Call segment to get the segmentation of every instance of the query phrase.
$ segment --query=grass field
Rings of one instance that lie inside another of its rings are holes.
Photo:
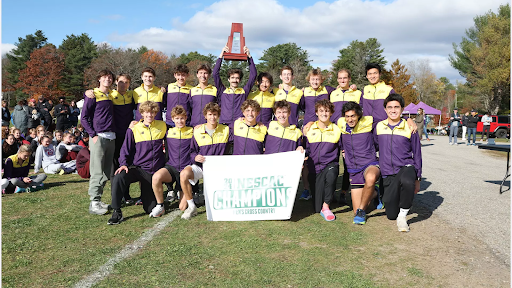
[[[425,287],[433,285],[434,277],[427,272],[428,264],[418,263],[414,257],[397,249],[397,244],[408,241],[408,234],[398,233],[394,222],[386,220],[382,211],[374,211],[366,226],[353,226],[351,209],[347,206],[335,207],[338,220],[327,223],[319,215],[313,214],[312,202],[296,201],[291,221],[211,222],[206,220],[205,208],[201,206],[199,215],[189,221],[177,218],[135,255],[115,265],[113,273],[94,287],[330,287]],[[92,215],[88,213],[87,181],[75,175],[50,175],[43,190],[33,193],[13,194],[2,196],[2,287],[70,287],[94,272],[128,244],[133,242],[162,219],[152,219],[143,213],[141,206],[123,207],[124,222],[120,225],[110,226],[105,224],[111,215]],[[107,184],[104,201],[110,204],[110,188]],[[132,185],[132,197],[138,197],[138,185]],[[166,212],[176,209],[177,204],[173,203]]]

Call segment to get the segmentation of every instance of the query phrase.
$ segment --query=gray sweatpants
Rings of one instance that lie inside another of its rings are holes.
[[[115,140],[111,140],[98,136],[96,144],[91,138],[89,142],[90,154],[90,174],[91,174],[88,193],[91,201],[100,201],[103,193],[103,189],[112,172],[114,152],[115,152]]]
[[[47,177],[47,175],[43,173],[43,174],[34,175],[29,177],[33,181],[29,183],[25,183],[24,181],[20,180],[17,178],[7,179],[5,178],[1,179],[1,186],[2,190],[11,188],[12,189],[16,186],[20,187],[21,188],[26,188],[30,186],[37,186],[43,182]]]
[[[62,163],[51,164],[46,167],[43,168],[44,172],[50,174],[57,174],[62,168],[65,172],[66,173],[70,173],[76,170],[76,160],[73,160],[68,162]]]

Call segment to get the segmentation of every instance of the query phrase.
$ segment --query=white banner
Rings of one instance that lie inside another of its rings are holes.
[[[304,154],[297,151],[265,155],[223,156],[206,156],[206,160],[203,165],[204,191],[207,214],[207,219],[211,221],[241,221],[264,220],[285,220],[290,219],[293,208],[304,159]]]

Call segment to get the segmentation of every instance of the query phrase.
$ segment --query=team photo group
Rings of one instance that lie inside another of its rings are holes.
[[[380,79],[381,66],[369,63],[365,68],[370,84],[360,90],[350,85],[351,75],[349,70],[343,69],[337,72],[338,87],[323,86],[325,78],[320,69],[310,70],[306,79],[311,86],[302,88],[293,86],[294,72],[290,66],[283,66],[280,73],[281,84],[276,88],[273,77],[269,73],[258,71],[247,47],[242,47],[249,66],[249,78],[243,87],[241,82],[244,72],[240,69],[230,69],[226,79],[220,79],[220,70],[224,54],[229,52],[227,45],[222,51],[212,70],[207,64],[202,65],[195,71],[189,71],[186,65],[179,64],[173,71],[176,82],[162,88],[153,85],[157,76],[151,66],[141,70],[142,85],[129,91],[131,76],[126,74],[114,75],[111,71],[103,70],[97,74],[98,87],[85,92],[84,103],[81,114],[81,124],[90,137],[89,146],[90,150],[89,213],[103,215],[113,210],[107,224],[120,224],[123,220],[121,206],[132,201],[129,191],[130,183],[140,182],[140,201],[145,212],[151,217],[160,217],[165,213],[163,184],[180,193],[179,209],[184,211],[181,218],[190,219],[198,214],[192,191],[203,177],[203,163],[212,155],[249,155],[299,151],[305,154],[301,180],[305,188],[299,199],[312,200],[315,212],[328,222],[337,219],[330,208],[339,174],[348,172],[354,217],[353,224],[366,224],[366,210],[375,199],[390,220],[395,220],[399,231],[408,232],[407,216],[421,178],[421,146],[414,121],[402,118],[404,99]],[[108,205],[101,201],[104,187],[109,178],[111,182],[112,204]],[[199,82],[195,87],[186,83],[190,73],[196,73]],[[299,120],[300,110],[304,112],[303,126]],[[225,87],[222,80],[229,81],[229,87]],[[213,76],[213,86],[207,81]]]

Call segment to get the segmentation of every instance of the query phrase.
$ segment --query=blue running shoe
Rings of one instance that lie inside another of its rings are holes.
[[[309,190],[305,189],[304,189],[299,199],[302,200],[308,200],[312,198],[312,197],[309,192]]]
[[[26,189],[25,188],[21,188],[17,186],[14,193],[21,193],[26,192]]]
[[[365,211],[361,209],[357,209],[356,212],[356,214],[353,220],[353,222],[354,224],[363,225],[366,223],[366,213]]]
[[[377,197],[375,198],[374,199],[374,204],[376,208],[377,209],[379,210],[384,209],[384,205],[381,198],[380,187],[379,183],[376,183],[375,185],[375,189],[377,193]]]

